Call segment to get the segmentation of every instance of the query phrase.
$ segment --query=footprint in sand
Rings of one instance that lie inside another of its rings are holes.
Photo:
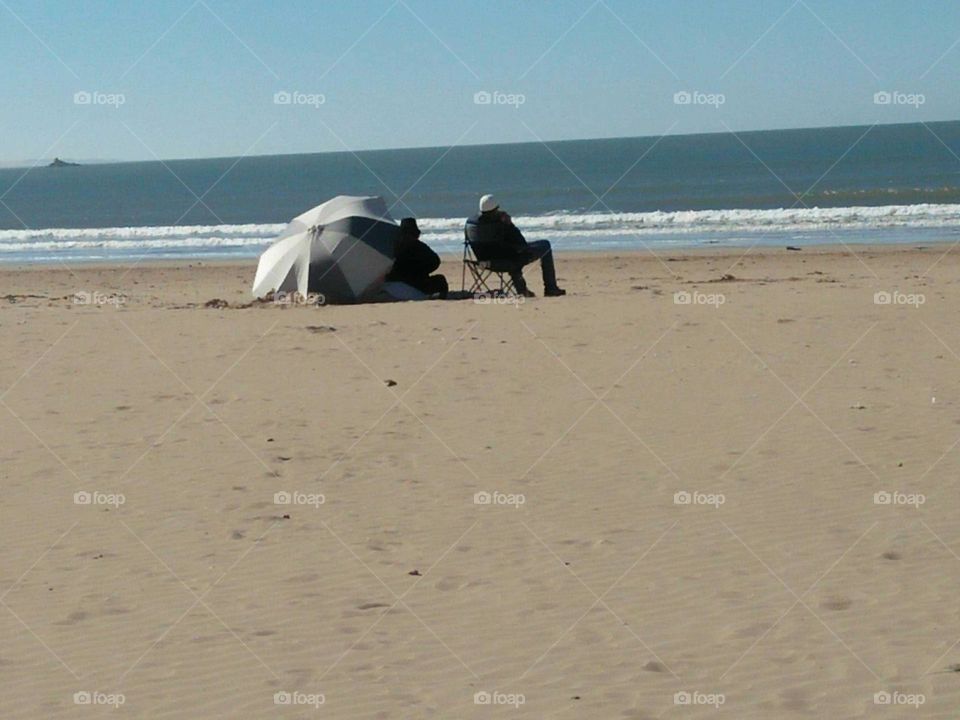
[[[76,624],[85,620],[89,617],[88,613],[81,611],[75,611],[70,613],[65,620],[54,623],[57,625],[64,626],[68,626]]]
[[[852,606],[852,600],[840,597],[835,597],[823,601],[820,605],[821,608],[825,609],[838,611],[845,610]]]
[[[465,578],[449,578],[438,581],[434,586],[438,590],[446,592],[449,591],[456,591],[467,587],[468,583]]]
[[[770,627],[761,623],[757,623],[737,630],[733,632],[732,637],[742,639],[759,637]]]

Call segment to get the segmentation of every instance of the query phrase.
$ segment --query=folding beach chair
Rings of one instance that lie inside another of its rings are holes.
[[[495,296],[516,296],[518,293],[510,274],[520,270],[528,262],[522,257],[502,258],[492,257],[484,243],[476,242],[478,226],[474,220],[470,219],[465,223],[464,240],[462,282],[462,290],[466,290],[466,279],[468,270],[471,277],[471,286],[468,291],[472,294],[484,293]]]

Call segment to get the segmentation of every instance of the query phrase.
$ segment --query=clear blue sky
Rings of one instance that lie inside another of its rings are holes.
[[[487,143],[703,132],[958,119],[960,115],[960,2],[947,0],[399,0],[0,0],[0,162],[46,157],[136,159],[205,157]],[[477,91],[523,94],[523,106],[474,104]],[[881,90],[923,95],[924,104],[876,105],[873,94]],[[275,105],[274,94],[285,91],[323,95],[324,105]],[[723,106],[675,103],[673,95],[684,90],[725,96]],[[73,102],[75,93],[123,94],[124,104],[115,108],[104,95],[86,105]]]

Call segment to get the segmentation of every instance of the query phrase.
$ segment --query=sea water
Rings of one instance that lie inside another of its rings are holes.
[[[559,251],[583,251],[767,245],[817,245],[960,242],[960,122],[920,124],[537,143],[86,165],[77,167],[0,169],[0,262],[99,261],[126,262],[136,258],[247,258],[257,256],[294,216],[337,194],[383,195],[394,217],[417,216],[426,241],[442,252],[457,255],[461,249],[463,218],[474,213],[481,194],[494,192],[529,239],[550,239]]]

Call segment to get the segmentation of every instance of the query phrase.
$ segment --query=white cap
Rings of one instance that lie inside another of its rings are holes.
[[[487,194],[482,197],[480,201],[480,211],[483,213],[497,209],[499,206],[493,195]]]

